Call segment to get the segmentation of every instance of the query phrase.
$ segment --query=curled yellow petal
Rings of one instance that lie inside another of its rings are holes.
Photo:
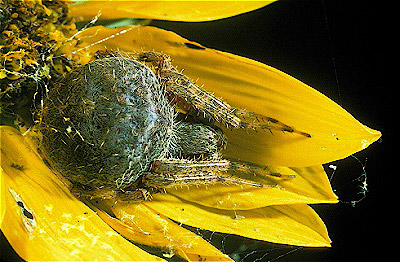
[[[218,96],[223,98],[234,107],[246,109],[253,112],[276,119],[298,130],[311,134],[312,138],[278,131],[265,131],[257,132],[250,130],[227,130],[228,144],[225,154],[230,157],[266,165],[279,166],[311,166],[318,165],[346,157],[365,148],[380,137],[381,133],[363,125],[342,108],[324,95],[292,77],[276,69],[250,59],[231,54],[210,49],[189,41],[172,32],[152,27],[144,27],[128,28],[128,32],[117,35],[124,29],[108,29],[100,27],[94,27],[81,34],[86,42],[93,43],[102,39],[102,43],[91,46],[93,50],[104,48],[131,51],[153,50],[163,52],[171,56],[174,64],[180,69],[184,69],[185,74],[195,80],[206,89]]]
[[[150,261],[162,261],[162,259],[151,255],[132,244],[114,231],[105,223],[90,209],[70,193],[65,185],[59,181],[47,167],[35,151],[31,144],[16,130],[10,127],[1,127],[0,131],[1,139],[1,167],[4,180],[6,213],[1,228],[4,234],[16,252],[25,260],[39,260],[43,261],[50,260],[74,261],[81,260],[116,260],[129,261],[133,260]]]
[[[117,218],[113,218],[101,210],[97,210],[99,216],[118,232],[127,238],[135,242],[151,246],[163,247],[169,255],[175,254],[180,256],[189,261],[232,261],[228,256],[224,254],[201,237],[183,228],[169,219],[169,218],[141,203],[115,203],[112,201],[103,201],[102,204],[107,206]]]
[[[106,1],[95,1],[85,1],[71,6],[71,14],[74,16],[81,16],[86,20],[90,20],[101,11],[101,19],[132,18],[137,18],[195,22],[216,20],[255,10],[276,1],[277,0],[261,1],[134,1],[130,0]]]
[[[190,187],[174,188],[168,189],[168,193],[178,197],[198,204],[221,209],[227,209],[244,210],[257,208],[274,205],[283,205],[301,203],[311,204],[320,203],[337,203],[337,197],[333,192],[328,179],[322,166],[317,166],[313,167],[298,168],[280,167],[269,167],[268,171],[285,175],[296,176],[295,178],[286,177],[282,177],[241,175],[241,177],[266,185],[277,185],[277,188],[260,188],[242,185],[231,185],[217,184],[213,185]]]
[[[224,210],[201,206],[178,198],[168,194],[157,194],[153,200],[143,204],[178,222],[192,226],[214,231],[230,234],[234,234],[250,238],[277,243],[304,246],[313,246],[317,247],[326,246],[330,246],[330,242],[325,225],[316,213],[308,206],[304,204],[282,205],[265,207],[251,210]]]

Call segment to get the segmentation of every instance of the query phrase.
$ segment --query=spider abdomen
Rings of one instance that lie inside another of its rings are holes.
[[[137,61],[128,58],[112,57],[97,60],[77,69],[68,75],[56,86],[49,93],[44,103],[41,127],[42,138],[41,149],[44,156],[53,168],[72,182],[97,187],[123,188],[132,184],[144,172],[149,170],[151,163],[154,159],[166,156],[173,138],[174,109],[170,105],[156,77],[150,68]]]

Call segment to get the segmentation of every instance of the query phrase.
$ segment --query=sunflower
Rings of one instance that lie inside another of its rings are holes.
[[[243,2],[239,4],[231,2],[188,2],[85,2],[74,5],[60,1],[2,1],[2,35],[0,46],[2,53],[0,72],[3,111],[18,104],[21,97],[32,102],[35,91],[52,87],[53,82],[80,65],[87,63],[95,52],[102,49],[136,52],[147,50],[162,52],[171,56],[175,65],[207,90],[224,99],[233,106],[271,117],[312,134],[312,138],[302,139],[283,132],[266,133],[249,130],[226,130],[228,143],[224,156],[266,166],[274,173],[288,174],[296,178],[252,177],[262,184],[278,184],[277,188],[258,188],[234,185],[215,184],[166,189],[166,193],[155,194],[151,200],[136,202],[94,201],[75,198],[64,184],[47,166],[37,151],[36,133],[8,126],[1,126],[1,196],[0,223],[2,231],[16,252],[25,260],[115,260],[158,261],[164,259],[146,252],[135,244],[158,247],[162,249],[166,258],[175,254],[189,261],[231,261],[232,259],[190,230],[187,226],[281,244],[316,247],[330,247],[330,240],[324,223],[309,204],[338,202],[321,164],[344,158],[367,147],[380,137],[381,133],[363,125],[327,97],[283,72],[250,59],[211,49],[183,38],[172,32],[149,26],[129,26],[112,29],[101,26],[92,26],[97,18],[106,19],[129,18],[189,21],[206,21],[227,17],[259,8],[267,3]],[[83,30],[78,31],[74,25],[78,16],[88,21]],[[33,25],[36,31],[29,33],[27,27]]]

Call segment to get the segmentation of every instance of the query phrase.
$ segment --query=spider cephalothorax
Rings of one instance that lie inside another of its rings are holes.
[[[256,173],[264,171],[254,165],[237,161],[229,161],[222,158],[221,151],[227,143],[224,134],[213,122],[221,122],[232,128],[253,128],[276,129],[299,134],[306,137],[311,135],[296,130],[274,119],[234,108],[201,88],[171,65],[170,58],[166,55],[154,52],[147,52],[136,54],[124,54],[116,52],[102,52],[97,54],[98,59],[73,71],[51,90],[45,100],[42,114],[41,131],[43,136],[40,147],[42,154],[56,172],[68,179],[79,194],[94,197],[110,197],[119,196],[130,201],[148,196],[147,192],[156,192],[159,188],[182,183],[195,183],[224,182],[268,187],[272,185],[261,185],[245,180],[228,176],[224,172],[231,170]],[[183,117],[176,112],[176,106],[187,112]],[[254,119],[264,119],[262,123]]]

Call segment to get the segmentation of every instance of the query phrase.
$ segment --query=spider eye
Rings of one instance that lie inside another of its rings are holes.
[[[152,59],[146,54],[140,54],[139,57],[139,61],[146,62],[151,62],[154,60]]]

